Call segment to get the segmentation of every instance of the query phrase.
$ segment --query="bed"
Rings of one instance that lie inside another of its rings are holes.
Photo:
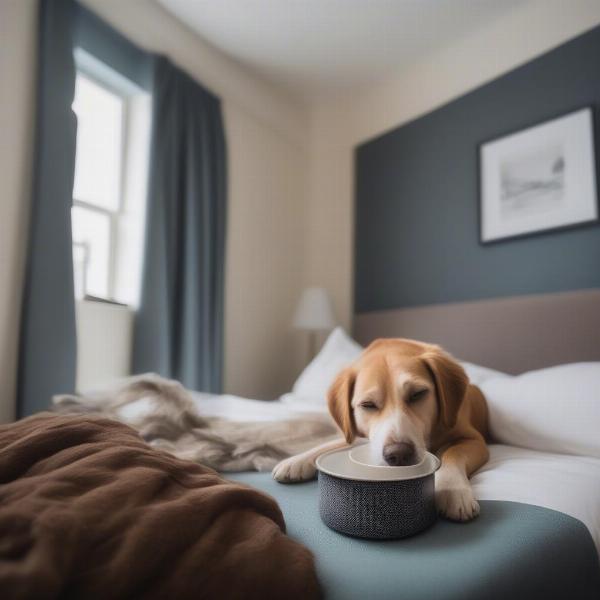
[[[535,468],[538,461],[545,462],[548,458],[528,457],[512,447],[492,446],[493,473],[487,472],[476,475],[475,490],[481,500],[481,516],[468,524],[457,524],[441,520],[426,532],[409,539],[386,542],[367,541],[341,536],[321,523],[318,515],[316,482],[288,485],[277,484],[268,475],[260,473],[242,473],[233,478],[269,493],[278,501],[286,520],[289,535],[309,548],[315,555],[317,572],[327,598],[344,600],[353,598],[422,600],[534,598],[598,598],[600,587],[596,547],[584,522],[566,513],[545,508],[534,502],[534,494],[542,502],[549,490],[560,494],[560,485],[544,489],[544,482],[525,482],[534,491],[527,501],[510,501],[521,496],[504,489],[503,480],[514,469]],[[577,501],[571,501],[572,512],[586,518],[589,524],[597,519],[600,494],[597,489],[586,507],[577,507]],[[572,477],[583,491],[591,491],[581,476]],[[600,477],[600,459],[593,467]],[[598,527],[593,530],[597,541]],[[570,467],[564,460],[561,467]]]
[[[404,540],[377,542],[348,538],[325,527],[318,515],[316,481],[287,485],[274,482],[268,468],[275,456],[251,464],[263,472],[226,472],[222,476],[264,492],[279,503],[290,538],[279,537],[298,551],[309,549],[316,560],[306,564],[305,574],[317,575],[326,598],[409,598],[413,600],[466,600],[516,598],[560,598],[579,599],[600,598],[600,356],[597,351],[600,340],[594,325],[600,295],[585,293],[582,303],[572,302],[578,315],[567,314],[578,333],[570,338],[563,332],[565,299],[531,299],[534,307],[543,302],[544,323],[562,340],[552,346],[549,335],[535,336],[540,320],[522,318],[519,330],[512,329],[512,345],[498,333],[498,344],[476,344],[479,352],[469,352],[469,339],[495,335],[500,314],[516,319],[532,306],[523,298],[507,309],[506,301],[488,301],[485,307],[472,308],[477,326],[469,331],[465,317],[448,320],[458,307],[437,308],[410,315],[411,335],[429,341],[427,325],[434,317],[446,323],[442,343],[457,356],[477,361],[462,363],[471,381],[481,388],[488,401],[492,439],[490,461],[471,478],[475,493],[481,504],[481,516],[463,525],[440,519],[424,533]],[[331,435],[331,421],[324,400],[327,388],[339,370],[354,359],[363,348],[340,328],[333,332],[317,356],[303,371],[290,393],[273,402],[224,395],[186,394],[187,413],[174,413],[182,439],[200,430],[216,416],[221,423],[243,422],[271,438],[270,427],[279,422],[300,430],[299,421],[326,424]],[[379,334],[401,335],[408,317],[391,314],[361,316],[360,334],[362,344]],[[123,409],[128,414],[110,415],[131,425],[156,399],[142,397]],[[296,594],[304,578],[292,577],[294,558],[286,555],[287,567],[274,570],[279,574],[289,568],[288,579],[296,582]],[[207,453],[178,455],[162,445],[157,447],[182,458],[207,463]],[[250,577],[243,587],[246,597],[257,596]],[[180,460],[182,475],[200,467]],[[500,367],[498,358],[510,350],[513,356]],[[233,518],[228,521],[233,531],[246,531]],[[230,535],[210,537],[214,541],[236,541]],[[155,406],[163,417],[166,397]],[[515,374],[520,355],[523,374]],[[228,491],[239,493],[238,485]],[[312,597],[317,597],[313,580]],[[208,426],[209,437],[216,431]],[[221,553],[226,560],[230,549]],[[92,534],[99,529],[92,523]]]
[[[600,314],[600,292],[592,291],[489,301],[473,307],[434,307],[430,310],[361,315],[356,329],[363,344],[380,335],[407,335],[434,342],[431,320],[444,322],[443,345],[461,356],[480,361],[488,368],[465,362],[469,377],[484,390],[491,403],[492,434],[503,443],[490,444],[490,461],[472,477],[473,488],[481,504],[481,516],[468,524],[457,524],[440,520],[426,532],[409,539],[387,542],[352,539],[330,530],[318,519],[317,481],[287,485],[275,483],[268,473],[242,473],[226,475],[271,494],[282,507],[290,536],[306,545],[315,554],[317,570],[327,598],[408,598],[413,599],[600,598],[600,376],[600,340],[595,325]],[[315,395],[342,362],[359,350],[350,339],[339,339],[321,352],[326,355],[320,366],[311,363],[290,394],[271,403],[230,397],[195,396],[199,411],[233,418],[284,419],[310,412],[323,415],[327,411]],[[487,351],[480,341],[488,335],[499,342]],[[532,371],[517,377],[488,367],[500,365],[509,373]],[[469,312],[477,328],[469,330]]]
[[[354,598],[466,599],[471,598],[598,598],[600,593],[600,458],[544,452],[503,444],[492,444],[490,461],[472,478],[475,493],[481,502],[481,516],[469,524],[455,524],[440,519],[429,531],[410,539],[388,542],[374,542],[349,538],[330,530],[319,520],[317,500],[317,481],[287,485],[276,483],[269,473],[227,473],[227,477],[265,491],[277,500],[286,519],[288,535],[307,546],[315,555],[317,570],[327,598],[345,599]],[[196,395],[196,401],[201,412],[232,418],[265,420],[295,418],[306,411],[322,412],[309,404],[290,406],[289,402],[268,402],[225,396]]]

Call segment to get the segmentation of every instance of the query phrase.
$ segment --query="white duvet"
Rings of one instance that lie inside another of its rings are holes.
[[[476,497],[482,500],[500,500],[520,502],[557,510],[578,519],[588,527],[600,555],[600,458],[544,452],[500,444],[492,444],[490,448],[490,460],[472,479]],[[253,400],[227,395],[214,395],[194,393],[194,399],[201,415],[218,416],[241,421],[269,421],[302,417],[308,413],[329,419],[325,406],[318,406],[313,403],[270,401]]]
[[[191,392],[199,412],[203,416],[221,417],[237,421],[261,421],[288,420],[292,418],[300,418],[308,414],[325,419],[330,419],[327,409],[325,405],[320,406],[312,403],[294,402],[285,402],[285,395],[282,400],[272,401],[256,400],[230,395],[218,395],[196,392]]]
[[[555,454],[493,443],[490,447],[490,460],[471,478],[476,498],[483,500],[502,500],[520,502],[544,507],[562,512],[578,519],[586,525],[590,532],[600,555],[600,459],[582,456]]]

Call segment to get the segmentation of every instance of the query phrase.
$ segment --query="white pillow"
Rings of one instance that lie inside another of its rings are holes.
[[[285,400],[289,402],[292,401],[325,404],[327,392],[339,372],[358,358],[363,349],[359,344],[349,337],[341,327],[337,327],[332,332],[317,355],[302,372],[294,384],[291,394],[286,395]]]
[[[463,361],[459,361],[469,378],[470,382],[479,387],[485,381],[492,378],[501,377],[511,377],[508,374],[492,369]]]
[[[292,392],[281,397],[281,400],[287,403],[296,402],[319,404],[325,404],[327,391],[340,371],[358,358],[364,348],[347,335],[343,328],[337,327],[330,335],[320,351],[300,375],[293,386]],[[510,377],[507,374],[471,363],[462,361],[461,363],[472,383],[479,385],[484,381],[493,377]]]
[[[480,386],[486,398],[490,413],[490,429],[494,440],[503,443],[543,451],[600,457],[600,362],[561,365],[516,376],[491,378],[482,382]]]

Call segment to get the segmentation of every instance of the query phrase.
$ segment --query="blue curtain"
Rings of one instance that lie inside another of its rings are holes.
[[[80,4],[76,4],[76,16],[73,42],[75,47],[82,49],[142,88],[150,91],[152,86],[153,55],[140,48],[118,32],[92,12]]]
[[[220,100],[164,58],[150,55],[129,42],[91,12],[70,0],[40,0],[36,134],[32,199],[24,296],[22,310],[17,398],[17,415],[25,416],[48,407],[52,394],[74,392],[76,373],[76,337],[71,235],[71,211],[76,139],[76,120],[72,110],[75,75],[73,47],[80,46],[153,93],[153,123],[145,259],[141,306],[135,318],[133,372],[154,371],[178,379],[192,389],[220,392],[222,375],[223,295],[226,194],[225,145]]]
[[[152,138],[145,257],[141,301],[135,324],[133,362],[133,372],[153,371],[179,380],[190,389],[220,393],[222,376],[223,300],[226,202],[226,153],[220,100],[163,57],[155,57],[154,72]]]
[[[75,70],[72,49],[72,31],[74,6],[71,0],[42,0],[39,4],[39,17],[37,99],[34,169],[26,273],[22,312],[17,399],[17,412],[20,417],[48,407],[52,394],[74,391],[76,371],[76,336],[71,231],[71,212],[76,138],[76,119],[71,109],[74,93]]]

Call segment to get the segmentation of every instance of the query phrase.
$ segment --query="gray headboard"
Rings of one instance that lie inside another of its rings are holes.
[[[517,373],[568,362],[600,361],[600,288],[571,292],[523,296],[370,312],[355,315],[354,334],[359,343],[366,344],[379,337],[404,337],[439,344],[458,358],[510,373]]]

